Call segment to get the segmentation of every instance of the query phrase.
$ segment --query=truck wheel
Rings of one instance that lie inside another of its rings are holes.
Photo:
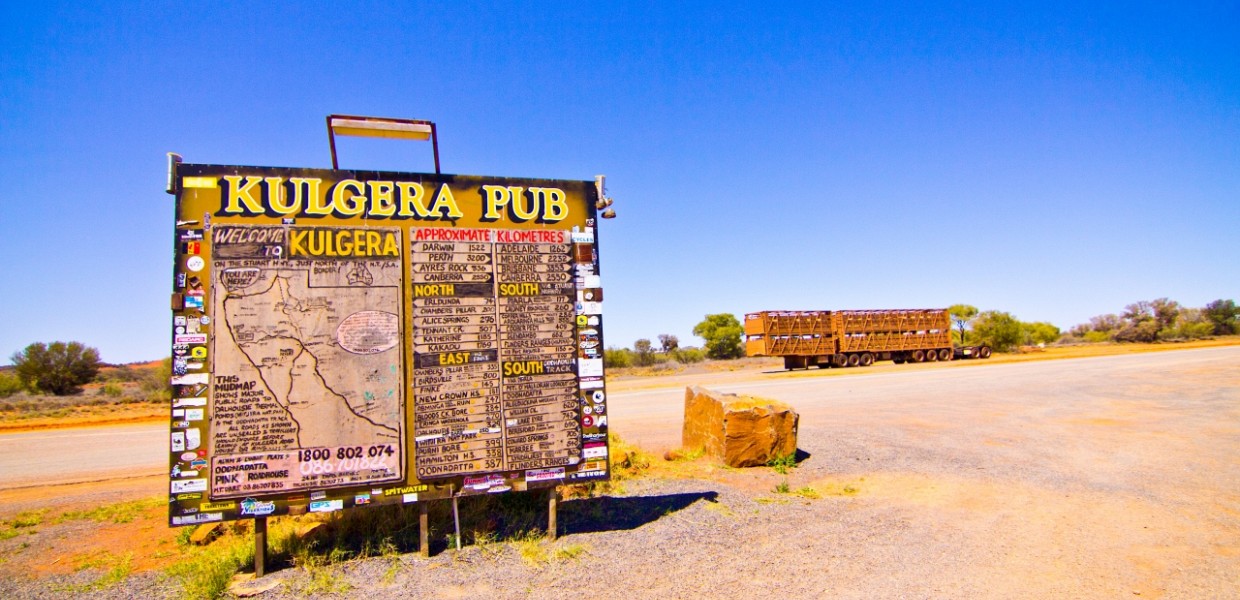
[[[925,358],[925,352],[921,350],[914,350],[911,355],[912,361],[916,363],[924,362]]]
[[[933,362],[937,361],[938,357],[936,350],[931,349],[925,352],[926,362]]]
[[[987,346],[982,346],[978,351],[978,356],[982,359],[988,359],[991,355],[991,348]]]
[[[895,364],[902,364],[906,361],[903,355],[896,355],[892,357],[892,362]]]
[[[940,361],[950,361],[952,358],[952,351],[948,349],[938,349],[938,357]]]
[[[861,354],[859,361],[861,366],[866,367],[870,366],[875,362],[874,356],[870,353],[866,352]]]
[[[861,360],[860,356],[857,354],[849,354],[848,357],[848,367],[856,367],[860,364]]]

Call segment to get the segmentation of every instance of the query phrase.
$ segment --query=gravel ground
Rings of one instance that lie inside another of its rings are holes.
[[[661,475],[625,481],[622,495],[561,502],[559,540],[540,544],[545,560],[527,561],[516,542],[441,551],[426,560],[415,554],[357,560],[311,570],[288,568],[265,577],[279,585],[257,597],[268,599],[317,597],[398,598],[524,598],[553,596],[638,599],[791,597],[796,598],[1236,598],[1240,593],[1240,371],[1234,365],[1239,352],[1227,349],[1153,368],[1103,360],[1073,376],[1071,368],[1027,397],[989,400],[940,398],[928,383],[925,394],[946,406],[942,412],[896,398],[880,410],[844,407],[830,419],[802,423],[799,445],[806,457],[785,476],[766,468],[743,470],[712,469],[700,464]],[[71,585],[88,583],[100,574],[90,570],[35,581],[6,570],[0,585],[2,598],[62,598]],[[84,598],[180,598],[176,584],[148,571]],[[791,493],[774,491],[785,480]],[[807,487],[818,497],[798,495]]]

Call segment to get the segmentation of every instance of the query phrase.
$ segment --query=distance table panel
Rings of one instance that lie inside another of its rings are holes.
[[[575,288],[571,270],[572,259],[568,233],[560,231],[466,230],[469,241],[413,242],[409,272],[412,300],[411,321],[415,355],[413,381],[418,479],[571,465],[577,461],[580,450],[580,413],[576,364]]]

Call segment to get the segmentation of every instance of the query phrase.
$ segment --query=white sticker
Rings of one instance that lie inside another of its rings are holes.
[[[186,264],[187,269],[193,272],[201,271],[205,265],[204,259],[200,256],[195,255],[190,257],[187,261]]]
[[[201,479],[171,481],[171,493],[180,493],[199,492],[206,491],[208,479]]]
[[[603,360],[601,359],[582,359],[578,361],[579,377],[601,377],[603,374]]]

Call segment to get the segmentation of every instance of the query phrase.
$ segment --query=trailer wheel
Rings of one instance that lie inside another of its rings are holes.
[[[922,350],[914,350],[911,355],[912,361],[916,363],[924,362],[925,358],[925,352]]]
[[[940,361],[948,361],[952,360],[952,351],[948,349],[938,349],[938,357]]]
[[[861,362],[861,357],[857,354],[849,354],[847,359],[849,367],[857,367]]]
[[[926,362],[934,362],[938,360],[938,355],[936,350],[932,349],[925,352]]]
[[[832,356],[832,366],[836,368],[843,368],[847,366],[847,356],[843,354],[836,354]]]
[[[991,348],[988,346],[982,346],[978,351],[978,356],[982,359],[988,359],[991,355]]]
[[[895,364],[903,364],[906,360],[903,355],[897,354],[892,357],[892,362]]]
[[[866,352],[861,354],[859,360],[861,366],[866,367],[870,366],[875,362],[874,356],[870,353]]]

